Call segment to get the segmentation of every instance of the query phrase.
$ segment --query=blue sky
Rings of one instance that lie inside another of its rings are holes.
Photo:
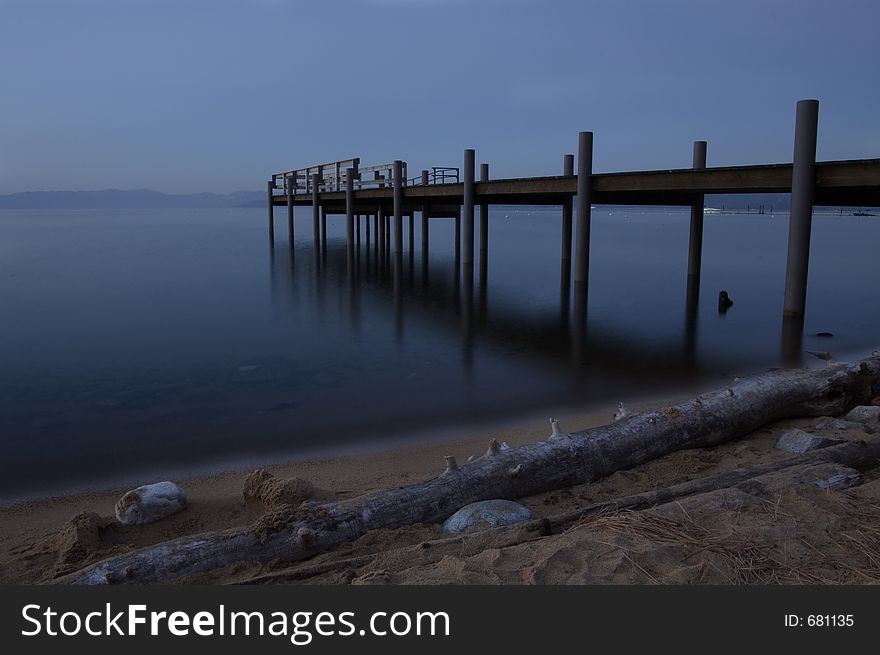
[[[562,155],[575,149],[579,129],[595,132],[594,168],[599,171],[689,166],[693,139],[709,140],[709,166],[785,161],[791,158],[795,104],[799,98],[820,98],[819,159],[880,157],[880,2],[793,0],[538,1],[510,0],[175,0],[0,0],[0,78],[3,90],[0,129],[0,193],[51,189],[152,188],[166,192],[258,190],[272,171],[356,156],[365,164],[403,158],[413,171],[430,165],[459,165],[463,148],[476,147],[478,162],[489,161],[493,178],[561,173]]]

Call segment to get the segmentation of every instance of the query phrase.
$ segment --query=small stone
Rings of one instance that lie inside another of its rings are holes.
[[[164,481],[139,487],[124,494],[121,499],[117,502],[115,510],[117,519],[124,525],[137,525],[151,523],[181,511],[187,506],[187,497],[185,491],[175,483],[168,481]]]
[[[866,426],[862,423],[850,421],[842,419],[832,419],[815,424],[815,429],[821,431],[838,431],[855,429],[861,432],[866,431]]]
[[[846,420],[873,426],[880,427],[880,406],[876,405],[864,405],[858,406],[851,410],[845,417]]]
[[[506,500],[497,499],[473,503],[465,506],[452,515],[442,526],[445,533],[460,533],[472,530],[479,530],[516,524],[533,518],[531,512],[521,504]]]
[[[811,434],[799,429],[795,428],[787,431],[781,435],[776,444],[776,448],[784,451],[798,454],[842,443],[842,440],[823,437]]]
[[[857,470],[851,470],[832,475],[826,478],[820,479],[815,482],[815,485],[822,489],[837,489],[846,488],[859,485],[862,481],[862,475]]]

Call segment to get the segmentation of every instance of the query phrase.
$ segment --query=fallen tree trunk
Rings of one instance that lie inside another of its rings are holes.
[[[781,490],[812,484],[842,469],[863,471],[880,466],[880,437],[874,437],[861,441],[855,441],[771,462],[751,465],[703,477],[655,490],[595,503],[582,508],[493,530],[506,532],[510,539],[493,540],[493,549],[537,540],[523,539],[522,532],[541,532],[542,536],[549,536],[548,529],[561,529],[585,520],[644,510],[669,510],[672,506],[679,507],[697,504],[708,496],[733,489],[772,501]],[[330,572],[357,568],[374,562],[379,554],[375,553],[337,560],[328,560],[315,564],[300,563],[296,566],[257,575],[231,584],[252,585],[285,583],[304,580]],[[446,547],[460,544],[474,537],[474,533],[464,533],[422,543],[422,547],[429,546],[433,552],[449,553]],[[394,549],[404,551],[414,547],[410,544]]]
[[[681,449],[714,446],[750,432],[772,421],[793,417],[836,415],[880,393],[880,353],[855,364],[835,364],[819,370],[776,370],[735,381],[731,386],[657,411],[636,414],[615,423],[507,450],[490,449],[487,455],[422,483],[367,494],[350,500],[325,503],[305,503],[293,512],[277,512],[247,530],[218,532],[172,540],[100,562],[55,581],[74,584],[165,583],[208,573],[240,562],[298,561],[360,537],[370,530],[441,521],[471,502],[496,498],[512,499],[600,479],[618,470],[630,468]]]

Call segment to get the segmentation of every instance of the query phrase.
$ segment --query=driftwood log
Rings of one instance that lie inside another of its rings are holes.
[[[422,483],[374,492],[350,500],[322,503],[306,502],[294,511],[280,513],[248,529],[209,533],[165,542],[99,562],[55,581],[70,584],[165,583],[202,575],[242,562],[296,562],[362,536],[369,530],[443,521],[465,504],[495,498],[513,499],[595,480],[682,449],[714,446],[751,432],[768,423],[787,418],[837,415],[880,394],[880,352],[856,364],[833,364],[819,370],[776,370],[734,381],[730,386],[657,411],[632,415],[608,425],[559,436],[540,442],[503,450],[491,447],[486,455]]]

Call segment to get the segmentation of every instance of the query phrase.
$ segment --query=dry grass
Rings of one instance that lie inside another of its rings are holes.
[[[840,528],[813,535],[805,534],[797,529],[796,512],[788,513],[785,508],[794,502],[815,502],[815,498],[805,498],[793,493],[764,504],[764,512],[751,513],[741,529],[739,517],[725,523],[724,531],[707,526],[691,517],[684,505],[679,504],[680,516],[674,519],[649,511],[624,511],[583,519],[569,529],[589,529],[592,534],[608,533],[627,538],[601,543],[621,549],[625,558],[652,583],[662,582],[636,561],[638,552],[653,545],[672,545],[680,549],[682,562],[700,560],[715,573],[720,582],[731,584],[880,584],[880,506],[837,492],[825,492],[821,511],[829,513]],[[779,525],[783,522],[793,527],[792,539],[781,540]]]

